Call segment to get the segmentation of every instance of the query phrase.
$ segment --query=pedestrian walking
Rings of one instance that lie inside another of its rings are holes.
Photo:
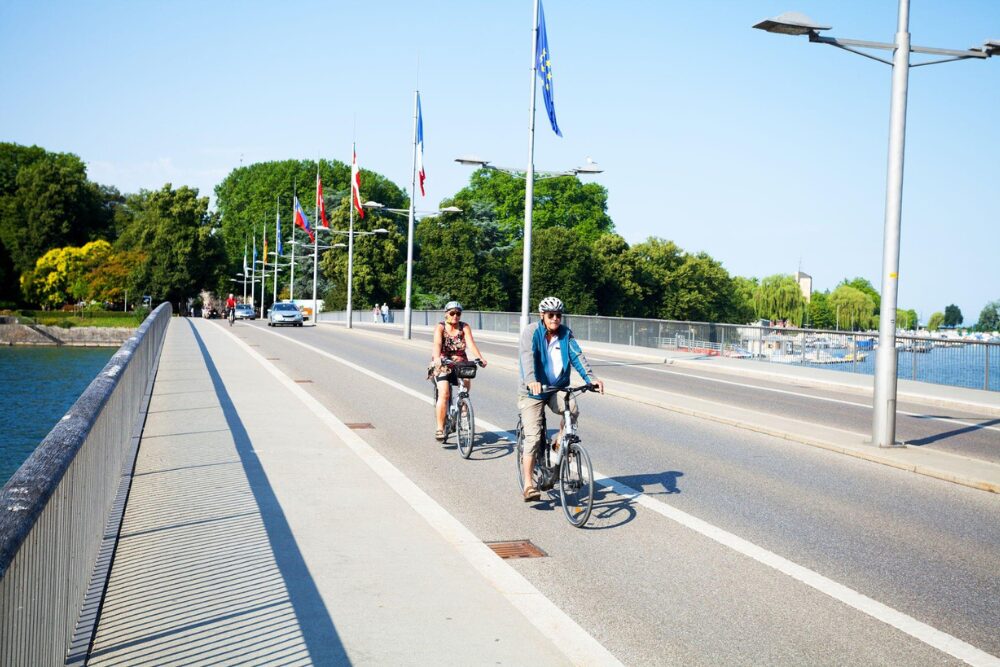
[[[389,309],[386,302],[383,302],[381,309],[381,316],[383,324],[388,322]]]
[[[381,318],[380,309],[377,303],[373,305],[372,313],[373,319],[373,323],[379,323]]]

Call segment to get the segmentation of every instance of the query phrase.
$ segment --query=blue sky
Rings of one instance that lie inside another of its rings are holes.
[[[427,196],[417,207],[431,209],[466,184],[470,171],[452,160],[472,152],[503,166],[526,166],[532,0],[407,2],[132,2],[6,0],[0,7],[0,139],[76,153],[88,163],[90,178],[128,191],[187,183],[207,194],[238,163],[319,156],[349,161],[351,141],[356,138],[360,164],[407,186],[410,178],[413,90],[419,81],[423,102]],[[652,235],[674,240],[687,251],[706,251],[734,274],[759,277],[801,269],[813,276],[816,289],[832,288],[844,277],[863,276],[880,288],[889,110],[890,67],[826,46],[751,29],[752,24],[787,11],[801,11],[844,38],[893,41],[897,0],[726,0],[694,2],[545,0],[561,139],[549,131],[539,97],[535,168],[557,170],[582,164],[589,155],[606,170],[595,179],[609,189],[609,210],[618,231],[632,244]],[[969,324],[987,302],[1000,298],[1000,197],[995,164],[1000,144],[1000,58],[915,68],[910,76],[898,305],[916,309],[923,319],[954,302]],[[913,44],[958,49],[1000,38],[1000,3],[995,0],[912,0],[910,27]]]

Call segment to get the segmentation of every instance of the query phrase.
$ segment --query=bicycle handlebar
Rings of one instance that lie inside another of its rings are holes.
[[[541,392],[544,393],[561,392],[574,393],[597,392],[598,390],[596,385],[590,383],[574,387],[556,387],[548,385],[541,385]]]
[[[456,365],[456,361],[445,357],[441,357],[439,362],[443,365],[448,366],[452,366]],[[484,363],[481,359],[477,358],[473,360],[476,365],[480,367],[485,367]]]

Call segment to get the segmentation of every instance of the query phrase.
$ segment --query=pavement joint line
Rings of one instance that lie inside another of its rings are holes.
[[[296,384],[262,356],[224,328],[219,327],[284,386],[298,398],[322,421],[366,464],[448,542],[530,622],[546,636],[575,664],[598,665],[622,665],[611,653],[566,613],[545,596],[529,581],[495,553],[479,538],[362,438],[349,428],[308,392]],[[277,332],[262,331],[320,353],[427,402],[429,398],[340,358]]]
[[[677,393],[656,389],[639,387],[628,383],[616,382],[605,392],[610,395],[681,414],[767,435],[791,442],[795,442],[939,480],[993,493],[1000,493],[1000,483],[993,482],[940,470],[925,464],[898,460],[899,456],[911,456],[913,451],[920,452],[915,447],[901,448],[900,454],[891,454],[889,449],[884,453],[862,441],[869,435],[831,426],[824,426],[788,417],[774,416],[783,422],[807,426],[811,428],[837,432],[859,440],[857,448],[845,446],[831,441],[790,430],[761,424],[753,419],[755,413],[737,406],[692,398]],[[750,414],[752,418],[742,419],[722,416],[712,412],[683,406],[645,396],[650,392],[676,397],[686,401],[696,401]],[[388,336],[384,341],[404,346],[425,348],[427,342],[410,340]],[[934,451],[935,455],[946,454],[952,458],[959,458],[989,467],[999,467],[990,462],[945,452]],[[502,357],[503,361],[490,361],[490,365],[516,372],[516,365]],[[630,393],[618,389],[622,384],[633,389]],[[334,329],[346,334],[354,332],[343,327]]]
[[[883,622],[940,651],[978,667],[998,667],[1000,659],[972,645],[848,587],[725,530],[674,507],[661,499],[656,499],[594,469],[593,474],[595,482],[611,488],[615,493],[718,543],[798,581],[876,620]],[[428,397],[348,361],[303,342],[288,337],[289,341],[335,360],[357,371],[427,402],[432,402]],[[511,441],[515,437],[513,433],[484,420],[476,420],[492,431],[505,434]]]

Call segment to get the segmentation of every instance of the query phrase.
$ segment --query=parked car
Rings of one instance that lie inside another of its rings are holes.
[[[256,315],[255,310],[250,304],[238,304],[235,308],[235,319],[245,319],[256,320]]]
[[[288,302],[278,302],[273,304],[268,313],[268,326],[289,325],[303,327],[303,317],[301,313],[294,303]]]

